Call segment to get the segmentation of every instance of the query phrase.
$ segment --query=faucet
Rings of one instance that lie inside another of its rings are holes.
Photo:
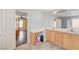
[[[67,27],[69,28],[71,32],[73,32],[73,28],[69,26]]]
[[[73,29],[71,29],[71,32],[73,32]]]

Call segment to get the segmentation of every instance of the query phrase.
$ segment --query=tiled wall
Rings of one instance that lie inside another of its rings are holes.
[[[12,10],[8,9],[0,9],[0,48],[1,50],[6,49],[15,49],[16,45],[15,42],[16,44],[15,37],[15,32],[16,28],[15,30],[16,25],[15,27],[16,23],[15,14],[15,10],[11,9]]]

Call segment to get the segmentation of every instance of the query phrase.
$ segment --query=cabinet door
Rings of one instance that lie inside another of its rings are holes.
[[[54,44],[55,42],[55,31],[52,30],[51,33],[51,40]]]
[[[75,42],[75,49],[79,50],[79,35],[75,35],[75,40],[74,38]]]
[[[63,44],[64,39],[63,36],[63,32],[60,32],[59,44],[62,48]]]
[[[76,45],[75,47],[76,43],[76,38],[77,38],[75,34],[71,34],[70,37],[70,42],[71,40],[70,44],[71,42],[71,48],[72,50],[76,49]]]
[[[55,36],[56,40],[56,44],[59,45],[61,44],[59,42],[61,35],[58,31],[54,32],[57,34]]]
[[[48,41],[51,41],[51,31],[50,30],[46,30],[46,37]]]
[[[57,45],[62,46],[63,44],[63,33],[58,31],[55,32],[55,37],[56,41],[55,41]]]
[[[75,49],[75,39],[74,35],[68,33],[64,33],[64,46],[63,47],[67,49]]]
[[[64,33],[64,43],[63,47],[66,49],[69,49],[70,48],[69,44],[70,46],[70,35],[68,33]]]
[[[32,44],[34,44],[37,37],[37,33],[31,33],[31,36]]]
[[[59,39],[59,35],[58,31],[55,31],[55,39],[56,41],[55,42],[58,46],[59,42],[58,44]]]

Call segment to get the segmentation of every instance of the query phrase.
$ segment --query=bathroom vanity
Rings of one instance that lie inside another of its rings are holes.
[[[54,44],[55,44],[65,49],[74,50],[78,50],[79,48],[79,33],[72,32],[67,29],[46,29],[46,36],[48,40]]]

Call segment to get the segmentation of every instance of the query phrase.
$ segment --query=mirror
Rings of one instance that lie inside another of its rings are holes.
[[[79,29],[79,19],[72,19],[72,28],[75,29]]]
[[[61,19],[54,19],[54,28],[61,28]]]

